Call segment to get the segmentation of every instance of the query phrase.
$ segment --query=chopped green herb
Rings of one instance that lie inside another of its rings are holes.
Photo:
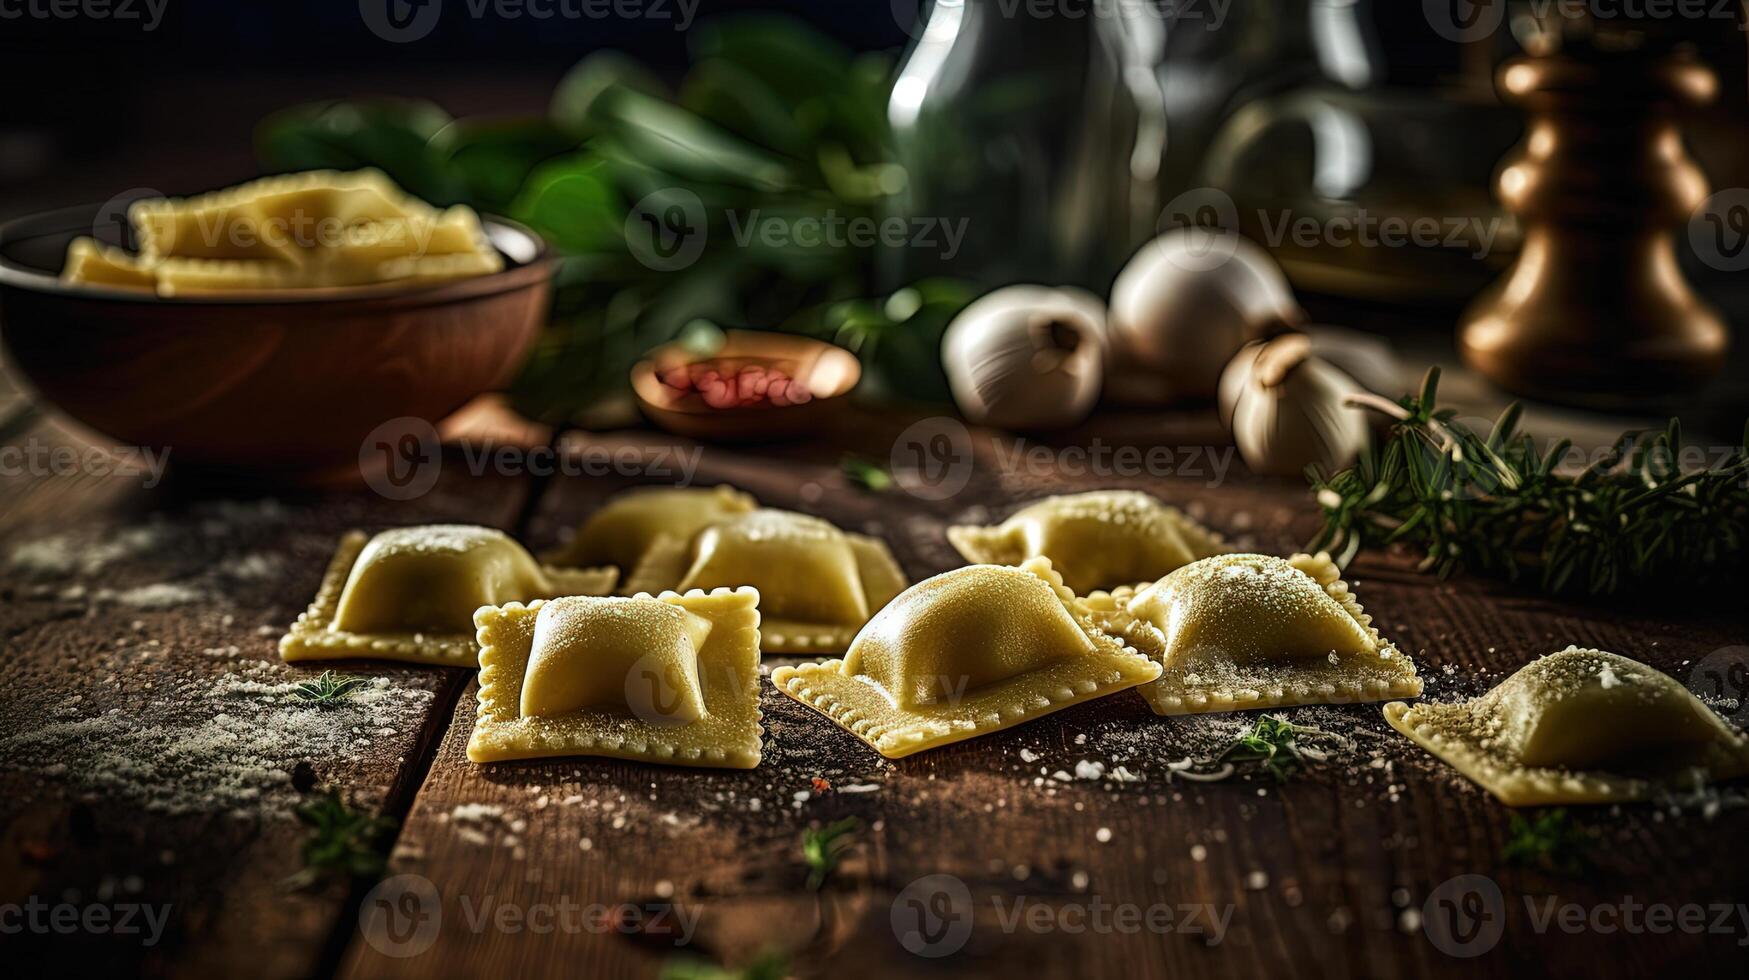
[[[1304,760],[1297,742],[1298,735],[1309,730],[1298,728],[1280,716],[1262,715],[1251,732],[1240,737],[1221,754],[1220,761],[1230,763],[1256,763],[1279,781],[1285,781],[1295,771],[1304,765]]]
[[[1502,850],[1502,859],[1508,864],[1524,867],[1537,867],[1569,874],[1581,871],[1587,865],[1587,852],[1593,840],[1589,832],[1570,821],[1565,807],[1540,812],[1532,819],[1527,820],[1523,815],[1515,813],[1511,816],[1510,831],[1511,837]]]
[[[856,817],[849,817],[819,828],[809,828],[803,832],[801,845],[804,860],[810,870],[807,882],[809,890],[818,890],[835,870],[842,855],[854,842],[852,836],[862,825]]]
[[[893,477],[886,469],[875,463],[853,456],[846,456],[841,463],[841,468],[846,477],[854,484],[872,492],[884,492],[894,485]]]
[[[369,879],[381,876],[386,869],[385,843],[395,824],[394,820],[350,808],[336,793],[331,792],[297,809],[298,818],[312,829],[303,849],[304,868],[286,882],[294,888],[307,887],[325,876],[332,875]]]
[[[353,690],[363,683],[362,679],[354,677],[342,677],[331,670],[325,670],[317,679],[299,684],[294,691],[297,696],[317,706],[325,707],[337,704],[347,699]]]
[[[1423,567],[1444,577],[1464,568],[1516,582],[1528,578],[1549,594],[1608,596],[1637,590],[1717,586],[1741,579],[1749,567],[1749,430],[1742,445],[1713,452],[1683,444],[1679,422],[1674,418],[1662,432],[1628,432],[1579,473],[1556,472],[1573,447],[1566,439],[1542,449],[1517,429],[1521,408],[1511,405],[1486,433],[1471,430],[1435,405],[1439,371],[1430,369],[1420,393],[1395,403],[1369,394],[1351,395],[1348,403],[1376,410],[1395,418],[1390,437],[1348,469],[1327,477],[1315,469],[1307,471],[1326,524],[1307,550],[1329,550],[1343,566],[1365,545],[1411,544],[1424,553]]]

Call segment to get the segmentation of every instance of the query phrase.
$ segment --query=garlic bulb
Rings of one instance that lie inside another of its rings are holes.
[[[1061,428],[1082,420],[1090,412],[1101,388],[1106,345],[1103,303],[1081,290],[1013,285],[993,292],[968,305],[950,324],[943,339],[943,364],[957,405],[968,419],[978,423],[1025,430]]]
[[[1214,397],[1222,370],[1242,345],[1305,319],[1283,272],[1261,247],[1244,238],[1199,228],[1180,228],[1144,245],[1117,277],[1111,297],[1110,323],[1113,372],[1122,376],[1125,401],[1156,402]]]
[[[1345,396],[1363,390],[1359,384],[1338,369],[1312,356],[1310,339],[1301,333],[1288,333],[1267,342],[1249,343],[1233,360],[1219,380],[1221,415],[1249,469],[1261,475],[1298,476],[1309,465],[1317,465],[1327,473],[1350,465],[1366,446],[1370,435],[1367,419],[1363,411],[1343,404]]]

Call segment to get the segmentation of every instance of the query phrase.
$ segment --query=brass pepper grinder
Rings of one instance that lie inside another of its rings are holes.
[[[1470,305],[1460,326],[1459,345],[1464,361],[1506,389],[1532,398],[1600,408],[1625,408],[1692,390],[1721,370],[1728,343],[1728,329],[1718,314],[1695,295],[1677,264],[1674,236],[1708,195],[1707,179],[1684,149],[1675,116],[1677,108],[1706,104],[1716,92],[1715,75],[1674,45],[1655,51],[1636,34],[1625,39],[1594,36],[1574,45],[1571,38],[1504,65],[1497,78],[1504,96],[1528,110],[1526,138],[1507,160],[1496,182],[1502,203],[1523,222],[1522,249],[1513,266]]]

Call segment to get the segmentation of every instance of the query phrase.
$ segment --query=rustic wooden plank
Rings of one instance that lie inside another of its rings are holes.
[[[1526,900],[1580,903],[1728,903],[1749,884],[1749,871],[1724,856],[1749,825],[1749,809],[1727,809],[1712,818],[1650,806],[1585,811],[1577,820],[1600,837],[1591,850],[1598,867],[1579,877],[1503,864],[1510,812],[1388,729],[1374,704],[1293,710],[1292,719],[1347,734],[1354,747],[1281,786],[1261,776],[1203,785],[1171,776],[1168,762],[1206,754],[1244,724],[1244,716],[1160,719],[1129,693],[1055,714],[1008,732],[893,763],[766,686],[766,760],[752,773],[673,769],[587,759],[477,767],[464,759],[474,700],[464,696],[396,847],[393,879],[376,895],[398,909],[415,885],[427,933],[354,932],[340,969],[345,977],[420,976],[435,967],[458,974],[652,976],[675,956],[691,954],[741,966],[769,947],[784,950],[797,974],[860,977],[916,973],[1249,976],[1264,974],[1508,976],[1527,958],[1547,967],[1625,976],[1659,964],[1732,963],[1743,928],[1730,935],[1541,932]],[[1037,493],[1114,485],[1142,486],[1196,512],[1246,546],[1285,553],[1308,538],[1317,521],[1300,485],[1229,476],[1212,487],[1201,476],[1062,479],[1000,469],[1013,452],[978,442],[968,489],[942,501],[854,491],[837,471],[834,454],[796,446],[706,451],[695,482],[732,481],[765,500],[885,534],[913,577],[957,565],[940,532],[949,522],[1002,516]],[[1580,641],[1645,659],[1679,676],[1707,653],[1742,640],[1741,619],[1697,612],[1575,606],[1522,596],[1482,581],[1431,582],[1401,556],[1366,554],[1353,570],[1360,594],[1384,629],[1417,657],[1435,698],[1485,689],[1529,657]],[[1477,873],[1500,888],[1501,939],[1477,959],[1455,958],[1430,940],[1424,916],[1443,915],[1441,884]],[[892,924],[934,893],[914,881],[950,874],[969,894],[971,930],[954,954],[935,961],[905,951]],[[550,541],[614,491],[649,478],[625,474],[554,481],[530,535]],[[806,889],[797,842],[804,828],[855,815],[864,826],[841,872],[818,895]],[[1180,928],[1126,933],[1084,928],[1082,918],[1112,904],[1182,919],[1185,908],[1211,906],[1227,920],[1221,938]],[[640,930],[604,929],[598,908],[628,907],[659,921]],[[1125,767],[1142,781],[1075,778],[1081,762]],[[526,918],[566,908],[597,910],[538,932]],[[600,445],[668,444],[663,438],[620,434]],[[864,442],[875,457],[899,419]]]
[[[303,977],[327,971],[335,953],[326,946],[353,897],[350,881],[322,881],[314,888],[288,889],[309,832],[293,817],[296,807],[331,789],[363,812],[397,817],[406,810],[466,676],[465,672],[361,663],[335,665],[365,683],[346,704],[326,709],[306,706],[289,691],[321,668],[287,667],[277,658],[276,639],[312,595],[339,531],[445,519],[507,525],[520,507],[524,479],[472,476],[448,465],[430,494],[401,504],[364,492],[242,497],[214,494],[172,479],[148,489],[138,477],[33,471],[0,478],[0,648],[0,683],[9,693],[0,732],[0,906],[38,902],[83,910],[148,908],[161,917],[161,935],[61,933],[31,927],[5,940],[22,973],[193,975],[244,970],[263,977]],[[84,452],[94,446],[78,429],[50,419],[8,443]]]

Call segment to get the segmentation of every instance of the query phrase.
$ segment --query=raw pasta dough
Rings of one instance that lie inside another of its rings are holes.
[[[620,592],[627,593],[751,586],[759,590],[762,615],[762,644],[766,653],[841,653],[867,620],[906,586],[903,574],[885,543],[875,538],[844,532],[820,518],[787,511],[763,509],[732,515],[710,523],[690,536],[660,534]]]
[[[473,612],[482,606],[566,595],[599,595],[610,591],[617,574],[613,568],[570,570],[539,566],[522,546],[497,529],[461,525],[427,525],[388,530],[370,538],[358,530],[344,535],[314,600],[279,643],[282,656],[288,662],[362,657],[472,667],[477,653],[473,632]]]
[[[430,281],[488,274],[503,269],[503,260],[487,239],[476,214],[464,205],[440,210],[404,193],[377,170],[350,172],[318,171],[267,178],[188,199],[151,199],[134,202],[128,213],[140,251],[136,257],[83,238],[71,243],[62,276],[66,282],[153,289],[163,296]]]
[[[1141,690],[1157,714],[1173,715],[1419,696],[1422,686],[1409,659],[1381,637],[1327,555],[1296,555],[1289,559],[1253,554],[1209,557],[1186,566],[1139,590],[1125,588],[1091,595],[1085,600],[1098,622],[1162,664],[1162,677]]]
[[[1192,561],[1228,550],[1217,535],[1148,494],[1136,491],[1109,490],[1046,498],[1021,509],[1002,524],[990,527],[958,526],[948,528],[948,539],[969,562],[1014,565],[1032,557],[1046,557],[1063,577],[1065,584],[1080,596],[1095,590],[1152,581]]]
[[[843,659],[776,669],[771,678],[779,690],[826,715],[889,759],[998,731],[1081,702],[1150,681],[1159,675],[1159,666],[1093,624],[1047,560],[1039,558],[1017,567],[974,565],[938,575],[909,588],[878,613],[859,634]]]
[[[635,569],[659,535],[666,534],[686,539],[714,521],[754,510],[757,504],[751,495],[724,484],[711,488],[639,488],[619,494],[584,521],[568,544],[543,555],[543,561],[560,566],[614,565],[626,570]]]
[[[1510,806],[1600,803],[1647,799],[1659,789],[1749,775],[1749,743],[1677,681],[1645,664],[1612,653],[1571,647],[1527,664],[1484,696],[1456,703],[1387,704],[1383,713],[1392,726]]]
[[[469,759],[479,763],[558,756],[591,755],[678,765],[754,768],[760,760],[758,592],[744,589],[625,597],[574,597],[480,609],[475,616],[481,646],[479,712],[468,748]]]

